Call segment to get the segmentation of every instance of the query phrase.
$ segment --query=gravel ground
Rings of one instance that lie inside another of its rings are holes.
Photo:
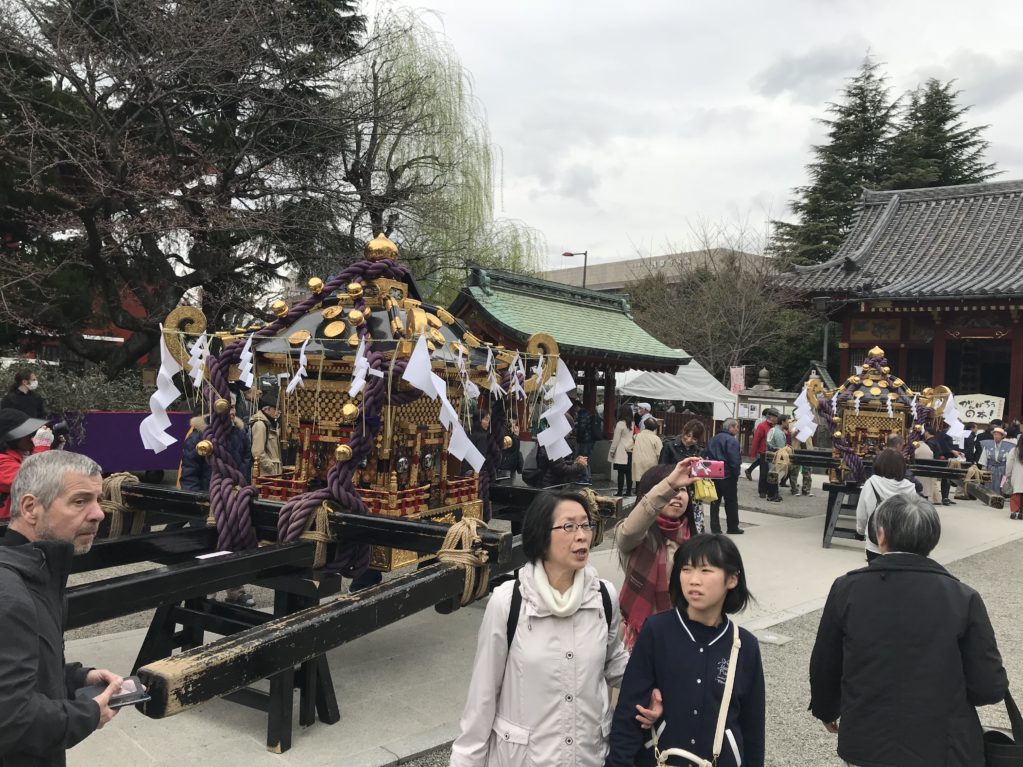
[[[809,657],[820,618],[820,610],[771,628],[771,632],[792,638],[782,646],[762,644],[767,690],[767,767],[840,767],[844,763],[835,756],[836,740],[806,711],[809,698],[807,672]],[[1023,605],[1023,595],[1008,574],[1018,572],[1020,558],[1023,554],[1023,541],[1017,541],[960,561],[948,567],[952,573],[978,590],[983,596],[996,632],[1010,680],[1023,680],[1023,659],[1008,650],[1021,644],[1023,634],[1019,619]],[[451,747],[443,747],[403,763],[413,767],[441,767],[448,764]],[[1008,717],[1000,706],[981,708],[981,720],[986,725],[1008,728]]]

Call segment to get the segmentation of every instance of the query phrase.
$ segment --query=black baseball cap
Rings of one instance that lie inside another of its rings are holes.
[[[14,441],[33,434],[47,422],[43,419],[31,418],[21,411],[14,408],[2,408],[0,414],[0,440],[7,442]]]

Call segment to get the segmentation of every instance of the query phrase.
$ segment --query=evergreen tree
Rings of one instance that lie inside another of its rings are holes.
[[[791,204],[793,212],[800,218],[798,223],[774,221],[775,233],[769,251],[792,263],[824,262],[835,254],[852,225],[854,210],[864,187],[879,188],[888,177],[889,144],[895,131],[896,103],[890,98],[885,75],[879,72],[880,65],[867,57],[856,74],[844,89],[839,103],[829,103],[827,110],[832,117],[820,120],[828,129],[828,142],[813,147],[815,159],[808,167],[811,183],[795,190],[797,197]]]
[[[932,78],[921,87],[907,94],[905,105],[897,132],[892,141],[889,161],[890,175],[884,186],[889,189],[902,189],[952,185],[982,182],[997,175],[994,164],[984,162],[984,154],[989,144],[982,136],[985,126],[965,127],[962,117],[971,107],[957,104],[959,92],[953,90],[953,82],[944,83]]]

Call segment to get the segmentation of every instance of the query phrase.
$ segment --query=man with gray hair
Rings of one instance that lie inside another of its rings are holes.
[[[838,755],[850,765],[898,765],[902,767],[974,767],[985,763],[982,731],[975,707],[1003,700],[1009,686],[991,624],[981,596],[928,557],[940,539],[940,518],[933,504],[913,493],[903,493],[883,501],[872,518],[881,555],[866,566],[836,579],[825,605],[810,662],[811,710],[830,732],[838,734]]]
[[[65,765],[65,751],[111,720],[117,711],[109,706],[110,697],[120,691],[121,677],[105,669],[88,669],[77,663],[65,663],[63,648],[65,588],[74,555],[89,551],[104,515],[99,505],[102,483],[99,465],[84,455],[52,450],[25,458],[11,488],[11,523],[0,541],[0,624],[3,628],[0,656],[0,767]],[[76,700],[75,690],[95,685],[107,685],[100,695]]]
[[[706,450],[707,457],[712,460],[723,461],[725,468],[725,478],[714,480],[718,499],[710,504],[710,530],[715,533],[721,533],[719,514],[721,501],[725,503],[726,532],[730,534],[740,534],[744,532],[739,526],[737,491],[738,478],[741,470],[741,450],[736,437],[739,428],[737,419],[729,418],[722,423],[722,430],[711,439]]]

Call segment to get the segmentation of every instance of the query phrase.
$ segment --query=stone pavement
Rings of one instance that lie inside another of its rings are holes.
[[[396,765],[448,742],[455,736],[468,682],[483,605],[478,603],[446,617],[427,610],[328,653],[343,720],[331,727],[319,724],[295,731],[292,750],[280,756],[265,751],[265,714],[218,700],[166,720],[150,720],[130,709],[67,754],[71,767],[117,762],[134,765],[263,765]],[[738,539],[757,604],[740,618],[742,624],[760,633],[793,637],[786,645],[764,645],[769,696],[769,765],[836,765],[833,740],[806,715],[806,668],[819,610],[835,577],[863,563],[862,549],[854,541],[836,541],[832,549],[821,549],[824,497],[790,499],[770,506],[793,517],[746,510],[756,499],[755,484],[740,479],[742,519],[746,534]],[[1007,514],[970,501],[939,509],[943,526],[942,542],[933,556],[942,563],[966,561],[951,568],[984,593],[1004,652],[1020,643],[1015,619],[1021,598],[1013,588],[1022,543],[1023,523],[1009,520]],[[145,632],[137,630],[67,642],[68,658],[120,670],[130,667]],[[606,578],[621,583],[616,551],[607,544],[592,554],[592,561]],[[445,763],[444,751],[419,762],[423,765]]]

